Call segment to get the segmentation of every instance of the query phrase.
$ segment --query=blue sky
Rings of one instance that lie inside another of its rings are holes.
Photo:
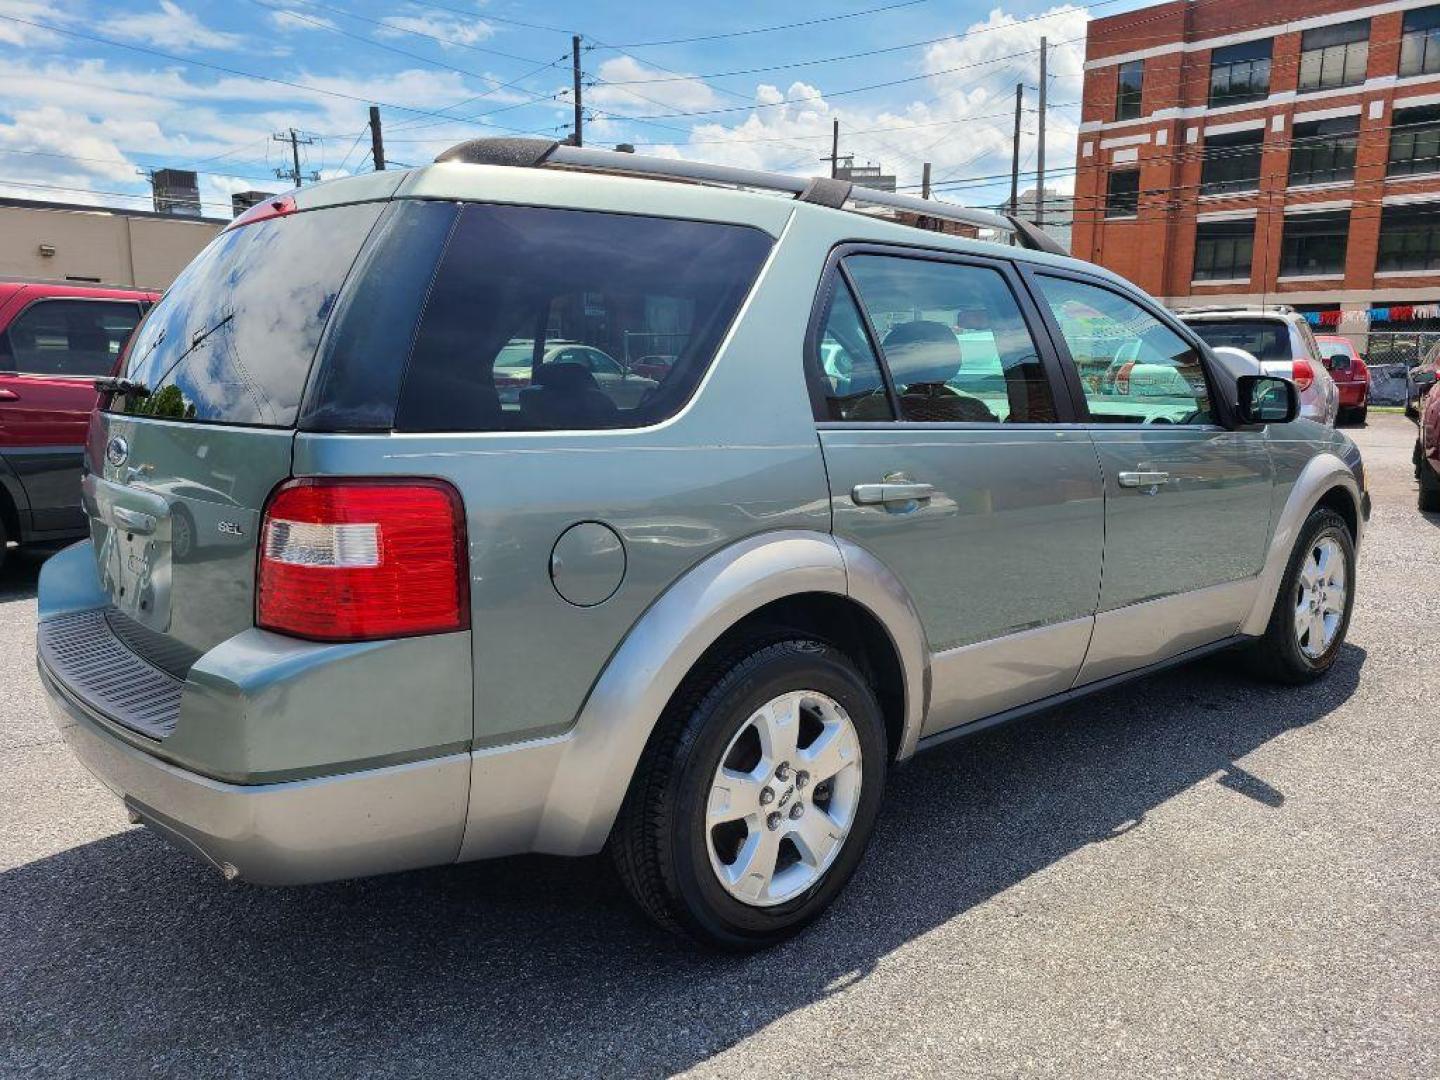
[[[367,104],[381,105],[389,157],[418,164],[465,137],[522,132],[560,138],[569,131],[570,32],[584,35],[586,144],[635,143],[639,150],[812,175],[824,171],[832,118],[842,123],[842,151],[897,173],[901,185],[919,185],[921,162],[931,160],[938,194],[957,201],[992,204],[1005,196],[1009,180],[976,180],[1009,171],[1014,84],[1023,80],[1033,109],[1039,37],[1052,41],[1048,159],[1052,184],[1068,190],[1073,162],[1086,19],[1140,6],[1132,0],[1078,6],[1020,2],[1001,8],[962,0],[818,0],[781,4],[736,0],[663,6],[600,0],[538,4],[520,0],[229,0],[225,4],[184,0],[0,0],[0,195],[140,207],[148,205],[144,167],[197,168],[207,214],[225,215],[232,190],[282,190],[272,171],[289,157],[270,135],[293,126],[313,138],[302,165],[326,178],[368,169]],[[1033,169],[1034,139],[1025,138],[1021,159]]]

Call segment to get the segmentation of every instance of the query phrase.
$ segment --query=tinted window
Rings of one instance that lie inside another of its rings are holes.
[[[1199,320],[1189,323],[1193,332],[1213,348],[1223,346],[1238,348],[1250,353],[1263,362],[1293,360],[1293,353],[1287,324],[1277,319],[1236,321]]]
[[[1281,243],[1280,276],[1340,275],[1344,272],[1350,223],[1348,210],[1337,213],[1318,213],[1292,214],[1285,217]]]
[[[1329,25],[1306,31],[1302,35],[1298,87],[1301,92],[1359,84],[1365,80],[1368,57],[1369,19],[1363,19],[1345,23]]]
[[[1103,422],[1134,423],[1208,423],[1212,417],[1209,396],[1199,351],[1137,303],[1110,290],[1069,279],[1039,276],[1038,281],[1080,375],[1092,419]]]
[[[1258,189],[1264,136],[1263,128],[1207,137],[1203,152],[1201,195],[1230,191]]]
[[[1235,104],[1264,98],[1268,95],[1271,70],[1272,38],[1214,49],[1211,54],[1209,105],[1213,107]]]
[[[40,375],[92,377],[108,375],[115,369],[121,350],[140,319],[139,305],[128,302],[106,302],[57,299],[38,301],[26,309],[11,325],[0,353],[0,369]]]
[[[889,256],[863,255],[845,261],[880,341],[881,349],[905,421],[1054,422],[1056,415],[1050,382],[1017,302],[1003,275],[990,267]]]
[[[1142,111],[1143,59],[1122,64],[1118,67],[1116,99],[1116,120],[1122,120],[1138,118]]]
[[[380,204],[360,204],[299,213],[257,222],[220,234],[181,274],[148,316],[130,348],[126,374],[151,390],[147,397],[117,397],[111,407],[124,412],[198,421],[285,427],[294,424],[305,382],[325,323],[353,261],[381,211]]]
[[[1138,170],[1113,170],[1108,174],[1105,207],[1105,217],[1119,217],[1134,216],[1138,214],[1139,182],[1140,175]]]
[[[767,235],[746,227],[596,212],[471,204],[463,210],[439,270],[419,328],[395,423],[400,430],[544,430],[642,426],[671,416],[687,401],[715,354],[773,243]]]
[[[1193,279],[1201,281],[1230,280],[1249,280],[1253,258],[1253,247],[1256,219],[1251,220],[1202,222],[1197,225],[1193,272]]]
[[[837,280],[818,346],[818,379],[825,405],[817,420],[894,420],[894,412],[886,390],[878,361],[859,310],[848,286],[843,280]]]

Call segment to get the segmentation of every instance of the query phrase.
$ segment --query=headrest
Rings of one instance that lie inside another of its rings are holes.
[[[571,362],[552,362],[543,364],[536,368],[532,378],[532,382],[547,389],[568,393],[581,393],[587,390],[599,391],[599,387],[592,373],[583,365]]]
[[[960,370],[962,361],[960,346],[953,331],[943,323],[925,320],[897,323],[886,336],[882,345],[895,382],[900,385],[946,382]]]

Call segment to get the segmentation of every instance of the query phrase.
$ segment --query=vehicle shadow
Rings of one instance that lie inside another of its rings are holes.
[[[1326,681],[1296,690],[1259,686],[1242,676],[1229,655],[1143,680],[1034,720],[948,744],[894,772],[870,854],[834,910],[808,932],[767,955],[738,958],[702,954],[650,927],[635,913],[603,860],[515,859],[320,887],[271,890],[225,884],[139,828],[0,873],[0,1071],[39,1065],[75,1073],[160,1072],[543,1076],[673,1072],[698,1064],[786,1015],[865,977],[889,953],[1083,847],[1144,826],[1147,813],[1193,785],[1215,782],[1271,812],[1284,812],[1285,794],[1236,762],[1273,738],[1326,716],[1354,693],[1366,653],[1348,644]]]

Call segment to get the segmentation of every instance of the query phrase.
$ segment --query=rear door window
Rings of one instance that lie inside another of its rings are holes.
[[[741,226],[574,210],[475,204],[465,207],[447,247],[418,330],[396,417],[396,429],[414,431],[568,430],[642,426],[670,417],[687,401],[712,360],[773,244],[764,232]]]
[[[354,259],[380,214],[382,205],[371,202],[310,211],[255,222],[220,234],[181,274],[146,318],[129,350],[125,375],[147,387],[149,394],[116,396],[111,407],[116,411],[190,421],[282,427],[293,426],[310,367],[323,329]]]
[[[1051,381],[1016,297],[1002,272],[992,266],[865,253],[847,258],[844,262],[879,340],[880,350],[898,399],[902,420],[921,422],[1056,423],[1057,414]]]
[[[108,375],[114,371],[123,347],[141,318],[138,303],[123,301],[93,301],[58,298],[34,302],[16,318],[0,343],[0,369],[30,375],[92,377]]]

